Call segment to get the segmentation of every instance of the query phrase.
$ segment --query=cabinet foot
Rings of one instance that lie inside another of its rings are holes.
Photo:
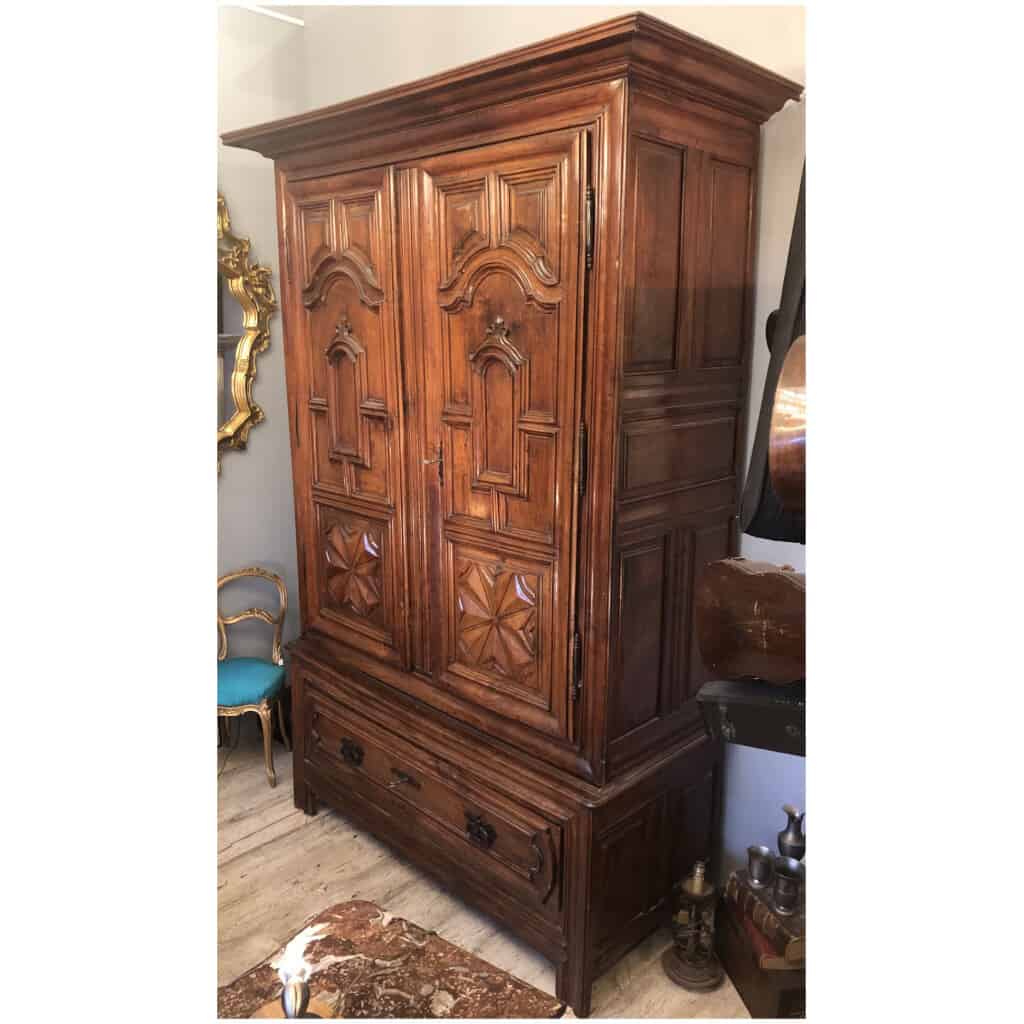
[[[580,1018],[590,1017],[591,1009],[591,1000],[592,978],[578,964],[575,972],[567,961],[556,967],[556,997],[571,1007],[575,1015]]]
[[[294,803],[296,807],[300,809],[308,816],[313,816],[317,814],[318,810],[318,801],[313,791],[303,786],[296,786]]]

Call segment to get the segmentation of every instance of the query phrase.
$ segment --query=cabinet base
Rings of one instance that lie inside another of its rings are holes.
[[[468,749],[459,724],[439,730],[435,721],[429,735],[396,731],[385,690],[368,700],[340,674],[295,659],[291,667],[296,710],[294,755],[295,805],[310,815],[324,802],[381,840],[479,910],[490,915],[555,964],[557,996],[580,1017],[589,1015],[591,987],[597,977],[670,917],[672,884],[710,852],[713,782],[717,768],[717,746],[701,734],[660,759],[603,788],[584,789],[576,779],[552,780],[531,771],[528,757],[514,775],[496,768],[486,749]]]

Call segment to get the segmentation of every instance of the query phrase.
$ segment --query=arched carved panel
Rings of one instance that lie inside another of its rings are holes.
[[[526,300],[541,309],[551,310],[556,309],[562,298],[560,289],[546,285],[537,280],[528,264],[518,252],[500,252],[488,251],[477,253],[465,263],[462,271],[450,285],[439,289],[440,305],[443,310],[453,313],[472,306],[477,290],[488,277],[496,273],[502,273],[515,278]]]
[[[347,276],[358,290],[360,299],[365,305],[372,307],[380,306],[385,301],[385,294],[374,282],[365,265],[350,253],[345,253],[339,256],[331,254],[323,258],[316,267],[308,283],[302,292],[303,304],[310,310],[323,303],[332,284],[338,276]]]
[[[357,265],[370,285],[379,288],[380,283],[377,268],[380,258],[378,250],[380,236],[379,213],[379,192],[375,190],[366,193],[342,196],[336,200],[339,247],[339,253]]]
[[[453,282],[469,258],[489,246],[491,233],[489,222],[487,196],[487,182],[484,177],[468,181],[443,183],[438,186],[438,215],[440,227],[440,241],[442,249],[442,288]]]
[[[523,258],[542,283],[553,285],[558,283],[560,274],[561,170],[559,164],[498,175],[500,214],[499,246],[510,248]]]
[[[368,393],[366,352],[352,332],[352,326],[346,314],[338,323],[333,337],[324,354],[328,365],[333,372],[329,373],[328,421],[330,426],[330,440],[329,458],[346,461],[369,468],[369,440],[363,409]]]
[[[526,436],[520,429],[520,422],[529,407],[529,367],[527,358],[511,343],[509,327],[499,315],[488,327],[485,339],[468,357],[473,371],[471,378],[471,399],[474,473],[473,486],[488,487],[518,495],[522,492]]]
[[[331,204],[329,200],[304,205],[299,208],[300,228],[299,235],[302,248],[302,263],[304,274],[304,279],[309,280],[312,276],[315,269],[335,248],[331,210]]]

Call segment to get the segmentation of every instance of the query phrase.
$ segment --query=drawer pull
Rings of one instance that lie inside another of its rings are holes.
[[[528,874],[531,881],[543,871],[544,865],[544,857],[543,852],[537,841],[536,835],[531,838],[531,847],[536,858],[535,863],[528,868]]]
[[[420,784],[415,778],[400,770],[393,768],[392,771],[396,779],[387,785],[389,789],[393,789],[401,785],[406,784],[416,789],[420,788]]]
[[[466,831],[470,840],[480,847],[486,849],[492,846],[496,839],[496,831],[490,824],[484,821],[482,816],[466,812]]]
[[[350,738],[343,738],[340,745],[340,753],[343,759],[348,763],[357,766],[362,764],[364,757],[364,750],[360,745]]]

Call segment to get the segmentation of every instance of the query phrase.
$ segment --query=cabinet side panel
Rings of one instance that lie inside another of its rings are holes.
[[[618,614],[614,629],[615,673],[619,684],[613,690],[608,722],[609,738],[615,739],[656,718],[666,707],[671,668],[669,641],[665,611],[669,589],[673,586],[671,571],[671,534],[663,533],[620,549],[615,562],[616,605]]]
[[[594,967],[599,974],[661,923],[671,914],[671,887],[700,859],[707,859],[711,853],[713,782],[718,747],[705,739],[683,751],[665,767],[638,782],[595,813],[593,826],[591,894],[592,906],[592,954]]]
[[[623,294],[626,298],[619,380],[619,404],[611,601],[612,618],[606,753],[607,774],[615,776],[674,740],[703,728],[694,696],[706,677],[693,629],[693,587],[703,565],[733,552],[744,415],[748,393],[751,221],[758,127],[724,123],[709,111],[706,117],[638,89],[631,91],[628,135]]]
[[[677,360],[676,352],[682,224],[682,190],[684,153],[682,149],[639,137],[635,142],[630,185],[635,212],[635,230],[632,234],[632,298],[624,343],[624,369],[628,372],[674,368]]]
[[[701,339],[700,363],[701,367],[724,366],[738,366],[743,360],[749,211],[751,193],[750,168],[712,159],[709,168],[710,199],[709,203],[710,223],[707,262],[708,280],[705,307],[705,319]]]

